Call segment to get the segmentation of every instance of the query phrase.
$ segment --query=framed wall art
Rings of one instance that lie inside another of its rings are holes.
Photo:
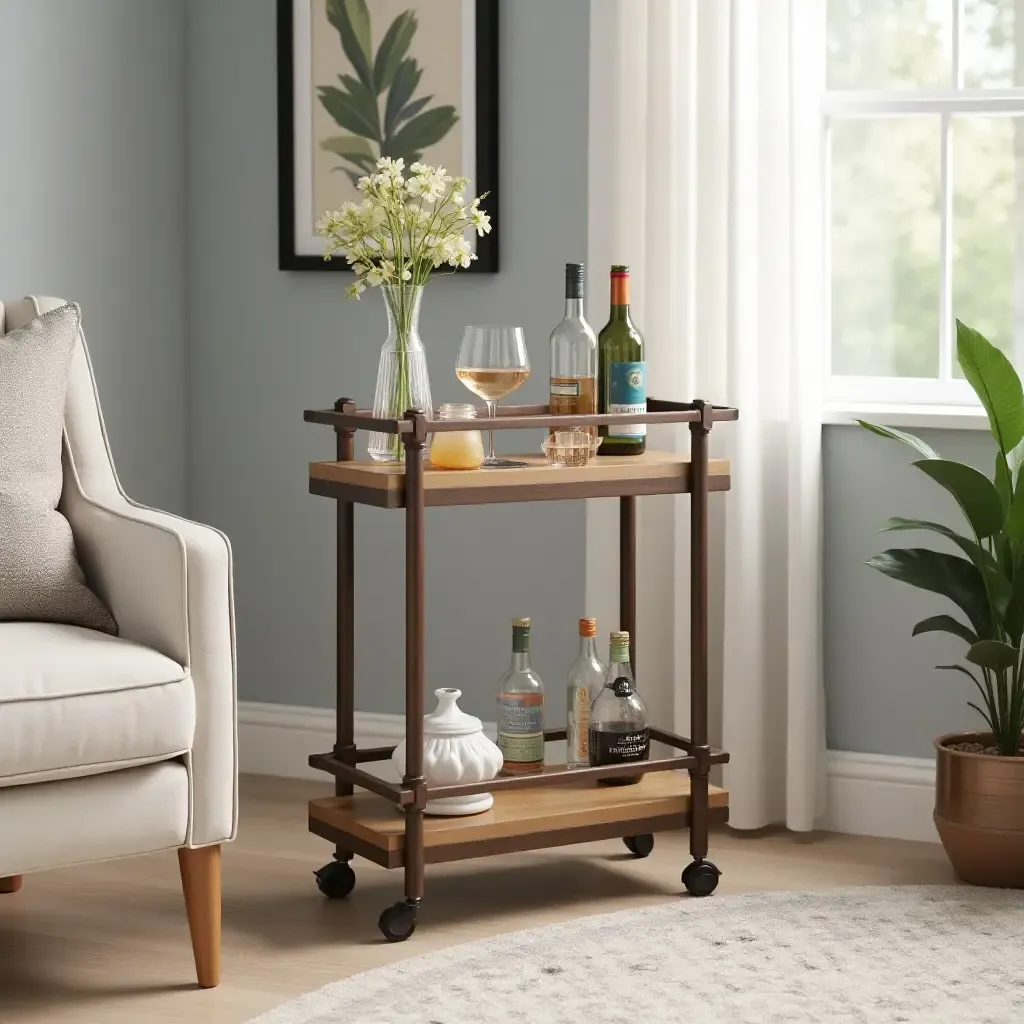
[[[496,230],[473,241],[478,257],[468,272],[495,273],[498,269],[498,0],[278,0],[279,260],[280,269],[347,271],[345,259],[323,260],[323,242],[315,233],[315,223],[324,211],[361,198],[354,184],[382,155],[444,166],[451,173],[471,177],[475,194],[489,193],[483,206],[492,217]]]

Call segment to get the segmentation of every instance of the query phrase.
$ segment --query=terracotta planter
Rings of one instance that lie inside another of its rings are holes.
[[[958,876],[969,883],[986,886],[1024,888],[1024,757],[1002,757],[960,752],[949,749],[948,744],[962,742],[991,742],[991,735],[975,733],[948,734],[936,740],[937,758],[935,823],[943,845]]]

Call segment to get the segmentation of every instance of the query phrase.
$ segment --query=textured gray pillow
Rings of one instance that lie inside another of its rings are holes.
[[[80,326],[80,308],[68,303],[0,337],[0,620],[50,621],[72,624],[115,634],[118,628],[109,612],[87,586],[77,560],[70,523],[56,510],[63,486],[62,451],[63,421],[69,364]]]

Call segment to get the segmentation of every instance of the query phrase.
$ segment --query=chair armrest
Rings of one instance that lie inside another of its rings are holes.
[[[189,559],[185,539],[172,518],[150,510],[132,507],[127,501],[102,504],[80,496],[68,501],[66,495],[60,509],[71,523],[77,554],[91,588],[101,597],[117,622],[119,636],[156,650],[188,669],[191,663],[188,604]]]
[[[121,636],[153,648],[183,665],[191,673],[196,697],[196,730],[190,757],[192,800],[188,846],[201,846],[233,839],[237,825],[237,762],[236,667],[231,547],[227,537],[215,529],[132,503],[123,496],[96,501],[84,495],[67,477],[60,508],[71,524],[80,560],[89,581],[117,620]]]

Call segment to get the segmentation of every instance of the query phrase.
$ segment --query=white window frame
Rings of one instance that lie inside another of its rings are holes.
[[[948,89],[872,91],[823,91],[822,112],[823,187],[824,325],[824,422],[848,422],[857,416],[880,417],[893,426],[907,425],[981,427],[987,422],[975,395],[966,382],[952,376],[955,353],[952,301],[953,242],[952,233],[953,170],[951,141],[953,117],[964,114],[1024,117],[1024,87],[997,89],[962,89],[963,69],[960,57],[960,30],[964,0],[950,0],[952,17],[951,85]],[[939,369],[939,378],[907,378],[833,375],[831,371],[832,348],[831,297],[831,215],[830,130],[834,122],[862,118],[900,117],[909,115],[930,115],[939,119],[941,174]],[[1024,366],[1024,350],[1012,353],[1018,366]]]

